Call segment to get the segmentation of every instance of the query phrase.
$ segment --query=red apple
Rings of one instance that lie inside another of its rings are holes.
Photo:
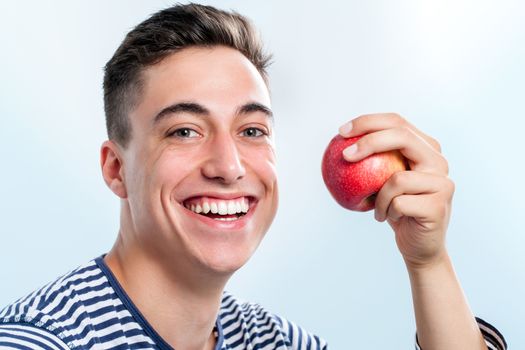
[[[349,162],[343,158],[343,150],[353,144],[364,135],[348,138],[337,135],[330,142],[324,154],[322,162],[322,171],[323,179],[329,191],[336,201],[342,206],[347,209],[355,211],[367,211],[375,208],[375,200],[377,193],[392,174],[399,171],[403,171],[407,169],[406,160],[399,151],[391,151],[373,154],[368,157],[357,162]]]

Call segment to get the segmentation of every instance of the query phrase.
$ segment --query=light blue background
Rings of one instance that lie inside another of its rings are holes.
[[[374,221],[372,213],[351,213],[337,206],[323,186],[319,165],[325,146],[343,122],[363,113],[394,111],[400,113],[425,132],[439,139],[450,165],[450,176],[457,185],[447,244],[473,311],[501,329],[513,349],[525,349],[525,302],[524,176],[525,28],[523,20],[525,5],[518,1],[454,1],[385,1],[249,1],[209,1],[219,7],[235,9],[253,19],[276,58],[270,72],[277,132],[281,196],[280,211],[268,235],[253,259],[233,277],[228,289],[245,299],[257,301],[327,339],[333,349],[363,349],[411,349],[415,329],[408,278],[388,224]],[[118,199],[107,189],[100,174],[98,152],[105,135],[102,95],[102,69],[129,29],[171,1],[98,1],[82,2],[64,1],[0,2],[0,97],[0,223],[0,305],[7,303],[110,248],[118,230]]]

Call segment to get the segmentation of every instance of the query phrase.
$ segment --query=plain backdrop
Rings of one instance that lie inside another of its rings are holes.
[[[227,289],[244,299],[257,302],[327,339],[332,349],[348,349],[349,340],[356,349],[412,349],[415,327],[408,278],[388,224],[375,222],[372,213],[352,213],[337,206],[322,183],[320,164],[324,148],[342,123],[364,113],[397,111],[423,131],[441,141],[456,188],[447,246],[474,313],[497,326],[514,349],[525,349],[525,302],[524,205],[525,97],[525,5],[519,1],[448,0],[350,1],[266,1],[210,1],[206,3],[245,14],[255,22],[275,60],[270,71],[276,129],[281,200],[277,218],[255,256],[232,279]],[[119,201],[103,183],[99,165],[99,147],[106,138],[102,99],[102,69],[129,30],[152,13],[171,4],[167,1],[1,1],[0,6],[0,252],[0,304],[4,305],[110,249],[118,228]]]

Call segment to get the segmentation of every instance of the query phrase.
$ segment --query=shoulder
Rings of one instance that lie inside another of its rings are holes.
[[[292,322],[269,311],[257,303],[252,303],[240,300],[225,291],[223,298],[219,317],[225,341],[232,349],[242,345],[242,348],[279,349],[295,349],[299,350],[316,349],[327,349],[327,343],[322,339]]]
[[[49,344],[42,340],[57,339],[73,348],[79,338],[81,330],[88,330],[91,323],[89,311],[94,306],[111,300],[111,288],[107,279],[94,260],[85,264],[78,267],[39,289],[17,300],[0,311],[0,330],[5,337],[9,336],[11,340],[18,337],[20,341],[27,341],[25,338],[38,340],[42,344]],[[20,332],[25,332],[23,337]],[[38,349],[40,347],[28,347]],[[41,349],[48,349],[46,346]]]
[[[0,310],[0,322],[24,322],[33,323],[37,322],[44,323],[48,317],[42,319],[34,320],[37,315],[42,313],[48,316],[52,316],[63,311],[67,303],[73,302],[81,296],[86,288],[93,290],[100,284],[100,280],[103,275],[94,260],[67,273],[46,285],[19,299],[13,303]]]
[[[30,324],[0,324],[0,349],[22,349],[45,350],[69,350],[69,348],[62,340],[52,333],[46,330]]]

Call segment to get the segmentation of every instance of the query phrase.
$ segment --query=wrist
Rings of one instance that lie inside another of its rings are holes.
[[[427,259],[408,259],[404,257],[405,264],[407,268],[408,273],[417,275],[421,274],[425,274],[432,271],[442,270],[444,268],[448,270],[452,264],[449,256],[447,251],[443,250],[440,254]]]

